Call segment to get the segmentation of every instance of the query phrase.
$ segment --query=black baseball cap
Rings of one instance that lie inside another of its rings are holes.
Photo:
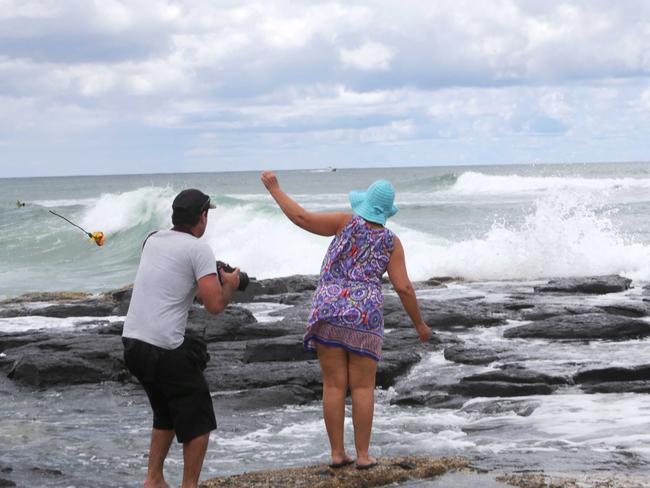
[[[172,204],[172,207],[174,214],[189,216],[193,216],[198,215],[207,210],[217,208],[210,201],[210,197],[197,189],[185,189],[176,196]]]

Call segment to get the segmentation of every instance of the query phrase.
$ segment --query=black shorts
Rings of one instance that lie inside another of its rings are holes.
[[[148,396],[153,412],[153,428],[158,429],[175,431],[178,442],[184,443],[215,429],[217,425],[209,389],[203,373],[209,357],[204,343],[187,336],[182,345],[175,349],[167,350],[136,339],[123,337],[125,363],[132,374],[139,380]]]

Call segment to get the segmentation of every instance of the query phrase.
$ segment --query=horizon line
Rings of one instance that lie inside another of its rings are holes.
[[[390,169],[435,168],[465,168],[511,166],[540,166],[563,165],[596,165],[619,164],[639,164],[650,163],[650,160],[625,160],[623,161],[593,161],[559,162],[500,163],[496,164],[439,164],[425,165],[391,166],[386,165],[378,166],[363,166],[359,167],[351,166],[340,167],[332,166],[326,166],[310,167],[290,169],[274,169],[273,172],[307,171],[331,169],[332,172],[350,170]],[[0,176],[0,180],[42,178],[98,177],[107,176],[153,176],[195,174],[236,173],[261,172],[264,169],[245,169],[241,170],[224,170],[202,171],[178,171],[143,173],[101,173],[79,174],[64,174],[54,175],[32,176],[25,175],[21,176]]]

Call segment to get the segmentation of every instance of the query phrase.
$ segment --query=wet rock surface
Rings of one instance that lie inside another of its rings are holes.
[[[605,275],[603,276],[576,278],[568,278],[552,280],[545,284],[534,288],[536,292],[540,293],[555,292],[572,293],[601,294],[621,292],[627,290],[633,280],[616,275]]]
[[[650,335],[650,323],[624,316],[608,314],[588,313],[586,314],[568,315],[555,317],[512,328],[504,332],[504,337],[511,338],[577,339],[593,340],[598,339],[629,339],[646,337]]]
[[[614,276],[557,280],[489,301],[480,295],[442,300],[420,300],[422,314],[435,333],[427,344],[421,344],[397,296],[386,286],[385,306],[386,330],[382,360],[378,365],[377,386],[386,389],[393,387],[396,393],[390,402],[400,405],[421,405],[458,408],[473,397],[508,398],[533,395],[548,395],[575,383],[585,392],[647,392],[650,379],[650,366],[644,364],[634,368],[570,368],[563,374],[532,370],[521,365],[520,342],[512,341],[498,347],[476,340],[468,342],[459,335],[469,330],[482,330],[501,327],[499,334],[506,339],[605,341],[643,338],[650,335],[650,323],[644,319],[650,306],[641,300],[616,302],[597,305],[560,299],[577,294],[609,293],[629,289],[629,279]],[[187,332],[205,340],[212,359],[208,364],[205,374],[211,389],[226,401],[251,408],[304,403],[318,398],[322,390],[320,370],[316,356],[303,350],[302,337],[317,276],[297,276],[252,282],[249,289],[221,314],[214,317],[197,304],[190,310]],[[123,364],[121,338],[123,321],[108,321],[106,317],[127,311],[132,289],[128,286],[98,296],[76,293],[35,293],[0,302],[0,317],[88,317],[79,330],[59,332],[38,331],[0,334],[0,370],[13,381],[38,388],[110,381],[133,381]],[[440,353],[455,373],[443,380],[434,375],[428,380],[414,383],[407,379],[408,374],[427,354]],[[292,305],[274,313],[279,320],[260,323],[245,306],[262,301]],[[437,282],[416,284],[419,290],[446,290]],[[543,297],[550,292],[560,300],[550,301]],[[521,325],[507,326],[512,320],[529,322]]]
[[[413,415],[415,425],[419,414],[440,417],[440,429],[447,429],[446,418],[474,419],[457,428],[467,439],[518,432],[519,426],[530,425],[549,415],[549,408],[565,395],[579,395],[585,404],[606,402],[601,395],[650,394],[650,366],[639,345],[647,343],[649,301],[640,289],[601,296],[574,291],[538,292],[535,283],[429,285],[424,282],[417,284],[422,311],[435,333],[428,343],[421,344],[397,296],[385,287],[386,335],[377,377],[379,408]],[[294,410],[314,412],[323,389],[318,359],[302,349],[302,338],[316,277],[294,277],[264,281],[248,300],[232,304],[224,313],[213,317],[197,304],[189,316],[188,333],[205,339],[211,359],[205,372],[221,420],[231,411],[257,424],[268,408],[277,408],[293,420]],[[108,387],[124,394],[124,404],[136,399],[145,411],[146,400],[134,394],[143,392],[133,384],[120,385],[112,382],[135,382],[124,368],[121,343],[122,321],[115,319],[129,308],[130,286],[97,296],[73,293],[32,294],[0,303],[0,315],[21,320],[35,315],[38,324],[62,320],[67,310],[74,325],[64,330],[48,329],[0,334],[0,380],[20,391],[50,398],[78,390],[76,400]],[[13,468],[0,464],[0,484],[21,486],[20,480],[30,477],[54,480],[69,478],[71,472],[32,472],[12,461]],[[643,461],[624,445],[620,454],[621,469],[644,469]],[[266,306],[277,311],[268,314],[257,315]],[[292,405],[308,405],[301,409],[281,408]],[[238,429],[239,416],[229,427]],[[92,408],[90,401],[78,411]],[[631,348],[630,353],[620,353],[621,348]],[[522,455],[514,460],[532,459]],[[589,353],[571,355],[578,350]],[[137,424],[146,425],[144,417]]]
[[[229,487],[234,488],[267,487],[297,488],[309,486],[315,488],[344,488],[348,487],[363,488],[385,486],[395,483],[411,480],[432,478],[444,475],[447,471],[464,469],[469,466],[469,462],[461,458],[447,459],[420,458],[412,457],[378,459],[380,464],[369,470],[358,470],[352,465],[338,469],[331,469],[326,464],[296,468],[251,472],[233,476],[213,478],[200,484],[200,488],[208,488]]]

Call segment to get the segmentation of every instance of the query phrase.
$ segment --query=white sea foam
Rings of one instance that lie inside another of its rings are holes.
[[[501,195],[511,193],[537,193],[557,191],[573,191],[577,190],[600,191],[613,190],[650,189],[650,179],[646,178],[591,178],[558,176],[554,177],[540,176],[498,175],[489,175],[477,172],[464,172],[451,187],[450,191],[467,195],[484,194],[494,194]]]
[[[459,242],[441,243],[439,239],[421,232],[408,229],[397,229],[405,248],[409,270],[414,278],[421,279],[431,276],[442,275],[458,276],[472,280],[509,279],[532,279],[542,277],[584,276],[617,273],[623,274],[635,279],[650,279],[650,246],[635,242],[617,229],[610,215],[597,213],[589,201],[583,196],[567,194],[553,194],[537,201],[534,209],[520,226],[495,222],[487,233],[480,237]]]
[[[637,412],[650,409],[650,400],[648,396],[629,393],[618,395],[595,394],[589,395],[580,394],[574,395],[555,395],[544,399],[541,406],[528,418],[538,430],[551,436],[555,439],[595,447],[599,445],[635,449],[650,442],[650,433],[648,433],[648,417]]]
[[[170,214],[171,204],[175,195],[174,190],[170,188],[150,187],[144,187],[136,190],[117,194],[110,193],[102,194],[84,213],[79,225],[89,230],[100,229],[106,233],[115,233],[153,221],[159,225],[170,222]]]
[[[212,216],[204,237],[210,244],[217,258],[236,266],[258,278],[265,278],[298,274],[315,274],[319,272],[321,262],[331,239],[310,234],[300,229],[279,213],[272,215],[258,213],[250,206],[239,206],[230,208],[221,208]]]
[[[650,246],[632,240],[617,228],[614,215],[598,210],[601,204],[594,196],[579,192],[560,192],[554,191],[538,199],[522,224],[494,222],[488,232],[471,239],[453,241],[392,222],[388,226],[396,231],[405,247],[408,270],[412,279],[419,280],[442,275],[458,276],[470,280],[533,279],[537,278],[622,273],[634,279],[650,279]],[[317,273],[331,238],[316,236],[303,231],[286,219],[271,202],[265,203],[249,194],[250,201],[242,204],[222,204],[212,213],[205,237],[218,258],[238,266],[258,278]],[[144,187],[137,190],[118,194],[105,194],[86,207],[79,224],[90,230],[100,229],[109,234],[124,231],[145,225],[151,228],[163,228],[169,225],[169,211],[175,192],[172,188]],[[314,197],[309,200],[314,207],[324,206],[331,195],[326,198]],[[518,187],[528,186],[542,188],[542,184],[534,181]],[[609,186],[619,180],[610,179]],[[504,185],[508,180],[499,180]]]
[[[68,199],[46,200],[36,200],[30,203],[44,207],[51,208],[63,207],[74,206],[86,206],[91,205],[97,201],[97,198],[83,198],[81,199]]]
[[[268,324],[280,321],[285,317],[278,315],[270,315],[293,306],[289,305],[269,302],[252,302],[250,303],[242,303],[240,306],[250,311],[259,323],[268,323]]]

